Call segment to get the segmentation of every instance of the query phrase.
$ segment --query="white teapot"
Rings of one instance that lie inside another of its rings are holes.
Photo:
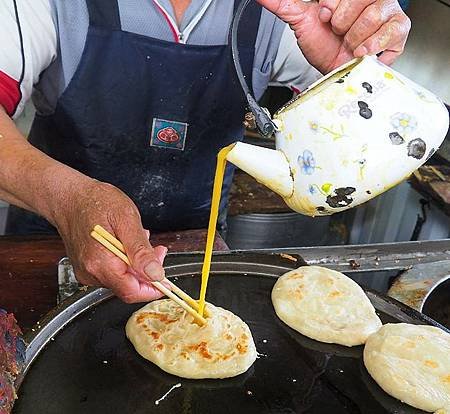
[[[288,206],[298,212],[309,216],[328,215],[354,207],[369,200],[404,180],[436,151],[445,137],[449,126],[448,111],[440,100],[431,93],[380,62],[374,57],[366,57],[353,60],[325,76],[279,110],[272,121],[255,103],[247,89],[247,97],[254,113],[260,130],[269,135],[273,126],[276,138],[276,151],[243,143],[237,143],[227,156],[228,160],[283,197]]]

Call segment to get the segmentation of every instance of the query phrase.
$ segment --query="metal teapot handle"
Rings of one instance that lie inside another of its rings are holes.
[[[275,132],[276,127],[267,111],[258,105],[255,99],[252,95],[245,79],[240,62],[237,39],[238,33],[238,29],[241,18],[245,9],[250,2],[255,0],[242,0],[237,8],[231,25],[230,38],[233,62],[239,81],[244,92],[250,109],[254,116],[257,128],[264,137],[270,137]]]

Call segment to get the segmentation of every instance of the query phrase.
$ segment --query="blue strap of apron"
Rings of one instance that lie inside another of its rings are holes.
[[[114,30],[121,30],[121,26],[119,8],[117,0],[86,0],[87,5],[89,14],[89,21],[91,26],[105,27]]]

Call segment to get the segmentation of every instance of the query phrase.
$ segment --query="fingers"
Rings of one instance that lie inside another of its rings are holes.
[[[324,23],[331,22],[332,28],[335,33],[340,35],[345,34],[357,19],[364,9],[369,5],[378,0],[319,0],[319,19]]]
[[[377,20],[381,20],[377,14],[377,6],[374,4],[377,0],[342,0],[333,14],[331,21],[332,28],[335,33],[339,35],[343,35],[347,33],[352,26],[363,17],[363,12],[370,11],[368,15],[370,19],[374,18],[374,24]]]
[[[126,253],[130,260],[131,266],[137,274],[143,280],[162,280],[165,275],[161,260],[165,255],[160,251],[156,254],[148,239],[148,236],[142,226],[140,216],[135,205],[130,205],[127,212],[122,215],[120,219],[116,219],[115,225],[113,229],[116,236],[123,243]]]
[[[338,7],[341,0],[319,0],[319,18],[323,23],[327,23],[331,21],[333,14],[336,10]]]
[[[154,249],[155,256],[156,256],[158,260],[162,265],[164,262],[164,260],[167,254],[168,250],[165,246],[156,246]]]
[[[379,58],[380,61],[387,65],[391,65],[402,53],[402,51],[398,52],[387,50],[383,52]]]
[[[109,279],[114,279],[114,275],[126,273],[128,267],[122,260],[115,256],[102,246],[94,246],[94,247],[90,254],[85,256],[82,265],[74,265],[74,272],[77,279],[82,284],[90,286],[102,286],[111,287],[111,283],[107,283]]]
[[[109,184],[93,181],[74,203],[69,215],[58,227],[63,238],[66,249],[75,269],[77,279],[82,283],[94,286],[104,286],[110,288],[119,296],[128,302],[151,300],[162,295],[151,285],[151,281],[164,279],[164,270],[162,266],[167,249],[160,245],[154,250],[149,241],[149,231],[143,229],[139,212],[136,206],[125,194],[115,187]],[[122,242],[126,254],[130,260],[130,266],[89,236],[91,230],[95,224],[99,224]]]
[[[383,63],[390,64],[403,52],[405,44],[410,27],[409,19],[400,21],[394,18],[383,26],[374,34],[367,39],[353,51],[356,58],[367,54],[374,55],[383,52],[380,59]]]
[[[282,20],[289,24],[293,24],[300,18],[302,14],[306,13],[313,7],[315,7],[315,1],[306,1],[300,0],[296,1],[276,0],[257,0],[258,3],[271,12],[277,16]]]
[[[132,268],[138,273],[138,275],[151,280],[158,281],[164,279],[165,275],[163,267],[162,268],[161,254],[157,255],[147,239],[138,234],[132,238],[122,238],[124,246],[131,263]]]
[[[163,264],[164,262],[165,256],[167,255],[168,249],[164,246],[156,246],[155,248],[154,246],[154,251],[155,255],[160,263]],[[146,229],[144,229],[145,235],[148,240],[150,237],[150,231]]]
[[[159,298],[164,295],[150,283],[140,281],[133,275],[129,273],[125,273],[117,276],[113,281],[112,279],[109,288],[122,300],[127,303],[148,302]]]
[[[92,275],[88,273],[81,270],[81,268],[77,267],[74,266],[74,273],[76,278],[80,284],[88,286],[101,286],[101,283]]]
[[[352,50],[355,50],[358,46],[380,30],[380,28],[385,27],[396,15],[396,10],[392,8],[389,8],[383,11],[378,5],[374,4],[365,9],[354,24],[352,26],[345,35],[344,40],[346,46]],[[388,42],[385,46],[389,46]],[[391,30],[391,27],[387,28]]]
[[[75,269],[77,278],[81,283],[93,286],[104,286],[112,290],[116,296],[127,303],[133,303],[151,301],[159,298],[164,295],[147,280],[141,280],[134,270],[116,256],[114,256],[102,246],[99,247],[104,250],[94,259],[89,259],[85,261],[85,271]],[[159,245],[158,254],[161,255],[168,249]]]
[[[397,1],[391,0],[319,0],[319,19],[323,21],[329,21],[334,32],[339,35],[344,35],[344,45],[346,50],[352,51],[355,57],[361,57],[368,54],[373,55],[384,52],[380,60],[387,64],[391,63],[402,53],[411,26],[409,18],[405,15],[399,6]]]
[[[281,15],[285,13],[290,9],[294,9],[297,11],[305,11],[308,7],[307,3],[311,0],[302,1],[304,0],[294,2],[282,0],[256,0],[259,4],[271,12],[275,14],[281,18],[280,14]]]
[[[166,254],[167,256],[168,249],[164,246],[156,246],[154,249],[155,254],[161,264],[163,264]],[[145,235],[147,239],[150,239],[150,231],[146,229],[144,229]]]

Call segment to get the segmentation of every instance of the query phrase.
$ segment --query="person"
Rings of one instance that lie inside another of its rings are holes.
[[[107,286],[125,302],[149,301],[161,295],[148,281],[164,278],[163,261],[168,249],[162,246],[150,246],[148,231],[207,227],[216,155],[219,149],[241,138],[245,102],[232,66],[227,38],[231,19],[239,1],[202,0],[5,0],[0,3],[2,45],[0,52],[0,198],[11,203],[6,231],[10,234],[43,233],[57,230],[62,237],[79,281],[84,284]],[[240,24],[239,49],[244,72],[258,99],[270,82],[301,90],[324,74],[355,57],[378,54],[381,61],[389,65],[402,53],[411,24],[396,0],[324,0],[309,2],[286,0],[259,0],[248,7]],[[94,224],[100,224],[122,241],[132,264],[128,266],[89,237]],[[13,124],[31,94],[37,112],[27,141]],[[224,186],[222,212],[231,181],[231,174],[227,174]]]

